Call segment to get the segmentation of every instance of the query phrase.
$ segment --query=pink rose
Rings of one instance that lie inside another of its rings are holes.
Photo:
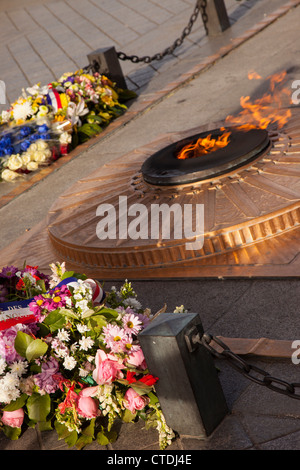
[[[97,417],[100,413],[98,400],[94,399],[89,396],[85,396],[80,392],[79,397],[78,395],[77,410],[79,415],[85,418],[91,419]]]
[[[106,384],[110,384],[117,378],[122,378],[123,376],[121,370],[124,366],[117,361],[114,356],[107,354],[102,350],[98,350],[95,357],[95,361],[96,367],[93,372],[93,377],[97,384],[100,385]]]
[[[149,397],[144,396],[140,396],[133,388],[129,388],[125,394],[124,399],[124,406],[128,409],[134,414],[137,410],[141,410],[148,404],[150,400]]]
[[[143,370],[145,370],[147,367],[142,349],[140,349],[136,351],[132,353],[131,353],[127,361],[129,364],[134,366]]]
[[[22,408],[19,409],[14,411],[3,411],[3,414],[1,419],[4,425],[6,425],[14,428],[18,428],[22,425],[24,417],[24,412]]]

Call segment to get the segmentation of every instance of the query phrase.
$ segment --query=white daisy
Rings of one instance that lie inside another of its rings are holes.
[[[13,118],[16,120],[26,120],[26,118],[33,115],[33,112],[31,104],[29,101],[25,101],[22,103],[23,102],[15,104],[13,108]]]
[[[66,356],[64,360],[63,365],[67,370],[71,370],[74,369],[77,363],[75,359],[74,358],[70,356]]]
[[[86,351],[92,347],[94,343],[94,339],[93,341],[92,338],[88,337],[83,337],[80,341],[79,339],[80,348],[78,349]]]

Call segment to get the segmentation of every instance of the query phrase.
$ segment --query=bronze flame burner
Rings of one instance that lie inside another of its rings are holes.
[[[143,164],[141,170],[144,179],[147,183],[161,186],[187,184],[205,180],[213,177],[217,177],[242,166],[259,158],[271,145],[268,133],[265,129],[256,129],[242,130],[231,128],[225,130],[230,132],[230,141],[226,146],[195,158],[178,159],[177,156],[181,149],[188,144],[196,142],[199,138],[203,139],[210,135],[215,140],[224,133],[224,128],[203,132],[171,144],[150,156]]]

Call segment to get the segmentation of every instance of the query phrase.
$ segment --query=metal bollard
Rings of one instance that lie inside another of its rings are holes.
[[[224,5],[224,0],[207,0],[206,12],[208,20],[207,21],[208,33],[211,37],[217,35],[225,30],[230,27],[230,24],[225,4]]]
[[[92,52],[87,56],[90,64],[93,65],[96,63],[98,64],[97,70],[100,74],[104,74],[110,79],[117,84],[118,88],[127,89],[127,86],[125,80],[119,61],[115,47],[107,47],[98,49]]]
[[[158,398],[167,423],[170,427],[180,435],[186,435],[205,438],[209,436],[228,412],[226,401],[218,378],[216,369],[211,354],[202,344],[193,344],[190,337],[196,333],[203,337],[203,328],[199,315],[195,313],[162,313],[157,317],[139,334],[139,339],[150,373],[160,378],[155,387]]]

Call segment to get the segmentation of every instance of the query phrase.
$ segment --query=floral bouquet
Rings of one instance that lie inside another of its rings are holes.
[[[21,271],[14,267],[3,268],[0,274],[1,283],[0,292],[4,313],[0,313],[0,428],[10,439],[18,439],[25,427],[38,425],[41,431],[55,429],[59,439],[64,439],[68,445],[80,449],[95,440],[101,445],[106,445],[118,438],[113,426],[116,421],[133,422],[144,419],[146,428],[155,427],[158,431],[160,445],[162,449],[171,443],[175,433],[167,426],[155,392],[155,384],[158,379],[149,373],[137,335],[151,320],[148,310],[143,310],[130,283],[126,281],[118,292],[114,287],[106,295],[98,282],[73,272],[66,272],[64,264],[51,264],[52,274],[49,278],[37,271],[37,267],[27,266]],[[16,313],[11,324],[4,307],[11,303],[6,301],[26,298],[30,317],[23,317]]]
[[[37,170],[42,167],[47,165],[61,156],[61,145],[57,133],[53,132],[51,125],[48,119],[39,119],[34,121],[32,119],[29,123],[13,127],[9,129],[0,130],[0,170],[2,167],[1,178],[5,181],[13,181],[21,176]]]
[[[22,95],[7,111],[3,111],[0,115],[0,173],[2,180],[13,181],[25,173],[35,171],[42,165],[49,164],[60,156],[66,154],[73,148],[99,133],[115,118],[123,114],[127,108],[122,102],[137,96],[133,92],[116,88],[115,84],[106,77],[97,73],[87,73],[82,69],[72,73],[66,73],[57,81],[52,82],[45,86],[37,84],[22,91]]]

